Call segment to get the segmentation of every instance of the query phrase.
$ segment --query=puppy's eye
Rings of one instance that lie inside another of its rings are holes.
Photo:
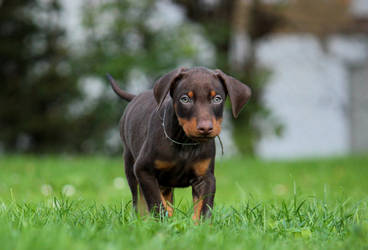
[[[186,104],[193,102],[192,101],[192,100],[189,96],[185,95],[183,95],[182,97],[181,95],[180,101],[181,103]]]
[[[216,95],[212,100],[213,105],[214,104],[218,104],[222,103],[223,100],[221,96],[220,95]]]

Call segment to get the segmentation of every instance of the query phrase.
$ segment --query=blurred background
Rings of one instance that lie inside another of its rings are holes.
[[[0,153],[43,153],[122,154],[118,126],[118,122],[126,104],[114,94],[105,78],[107,72],[113,75],[122,88],[134,93],[150,88],[159,76],[179,66],[205,66],[213,69],[218,68],[248,84],[253,89],[253,97],[236,121],[232,118],[228,109],[225,113],[224,129],[221,137],[224,143],[225,157],[237,154],[253,155],[263,158],[290,158],[332,156],[368,152],[368,0],[217,0],[106,0],[0,0]]]

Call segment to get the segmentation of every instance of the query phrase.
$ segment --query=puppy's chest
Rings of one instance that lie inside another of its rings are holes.
[[[204,158],[195,159],[191,160],[180,159],[164,160],[156,159],[154,162],[154,167],[156,171],[156,175],[160,185],[166,186],[179,187],[183,187],[191,185],[191,182],[197,178],[206,175],[209,170],[210,172],[211,158],[204,157]]]

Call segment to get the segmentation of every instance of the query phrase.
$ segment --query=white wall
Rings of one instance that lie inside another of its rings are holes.
[[[320,42],[314,37],[310,35],[279,35],[266,39],[260,43],[257,49],[257,57],[261,65],[271,70],[271,76],[265,89],[263,97],[264,104],[271,110],[274,119],[278,119],[285,127],[281,137],[271,134],[267,125],[267,121],[263,120],[259,125],[263,128],[263,135],[257,146],[258,155],[265,158],[286,158],[339,155],[348,153],[350,149],[349,94],[350,64],[363,62],[368,50],[361,39],[357,38],[331,37],[328,41],[324,50]]]

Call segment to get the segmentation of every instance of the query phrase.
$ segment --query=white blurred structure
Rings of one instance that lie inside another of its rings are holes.
[[[263,129],[263,135],[256,150],[260,156],[268,158],[301,157],[335,155],[350,153],[352,136],[351,131],[351,106],[352,102],[351,95],[352,86],[363,82],[358,78],[356,84],[353,80],[355,76],[352,67],[364,64],[368,58],[368,44],[366,39],[357,38],[331,37],[328,43],[327,51],[322,49],[321,45],[316,38],[310,35],[285,35],[281,36],[274,36],[260,43],[257,49],[257,56],[259,63],[272,71],[263,96],[264,104],[271,110],[271,114],[283,124],[284,128],[281,138],[272,134],[266,125],[260,124]]]
[[[284,34],[286,35],[274,35],[260,42],[256,50],[257,61],[272,72],[263,95],[264,104],[271,110],[272,118],[280,121],[283,126],[283,134],[279,137],[273,134],[265,121],[258,122],[263,132],[256,149],[258,155],[264,158],[290,158],[341,155],[356,152],[368,152],[368,34],[355,34],[343,36],[330,36],[324,47],[316,37],[307,34],[303,35]],[[360,18],[365,17],[368,21],[368,1],[355,0],[351,11]]]

